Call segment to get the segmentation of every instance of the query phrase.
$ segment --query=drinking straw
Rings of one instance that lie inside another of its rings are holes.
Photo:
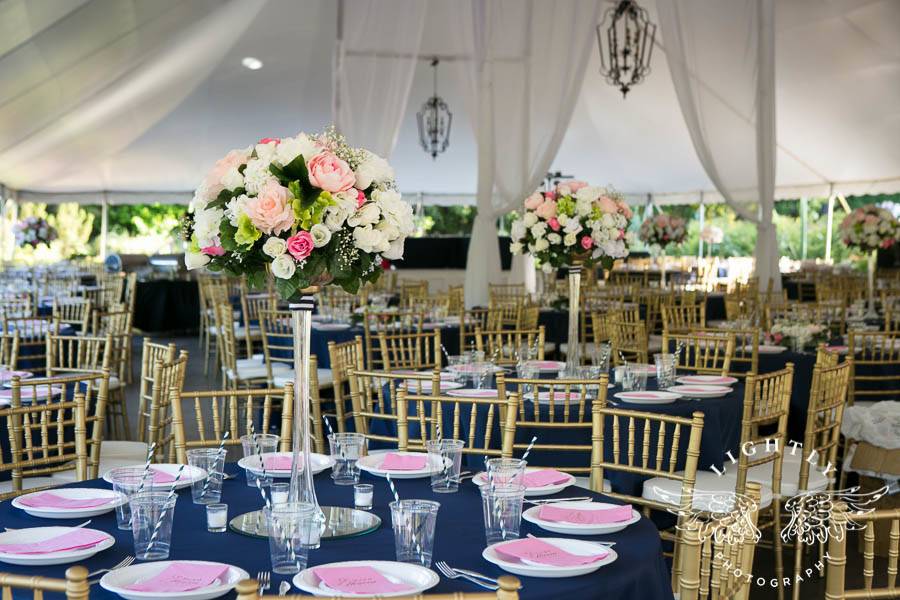
[[[217,455],[222,453],[225,444],[231,432],[226,430],[218,447],[218,451]],[[210,484],[211,478],[210,474],[207,472],[207,477],[202,490],[201,495],[202,498],[205,498]]]
[[[186,466],[185,464],[181,464],[167,496],[163,504],[163,510],[165,510],[166,505],[174,498],[176,491],[176,487],[184,471]],[[147,552],[152,548],[160,531],[163,520],[162,515],[160,515],[156,522],[150,539],[148,543]]]

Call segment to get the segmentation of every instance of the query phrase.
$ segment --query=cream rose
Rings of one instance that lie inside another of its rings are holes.
[[[262,248],[263,252],[268,256],[272,258],[276,258],[286,253],[287,245],[285,239],[273,236],[267,239]]]
[[[287,254],[282,254],[273,259],[271,266],[271,271],[274,276],[281,279],[290,279],[296,273],[296,262]]]
[[[331,230],[325,225],[320,223],[314,225],[310,228],[310,232],[315,247],[318,248],[325,246],[330,242],[332,235]]]
[[[377,184],[386,183],[394,179],[394,170],[385,159],[373,153],[368,153],[367,157],[357,168],[355,173],[356,179],[356,187],[362,190],[368,189],[373,184]]]

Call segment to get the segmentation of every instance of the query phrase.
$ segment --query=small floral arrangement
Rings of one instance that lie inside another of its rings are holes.
[[[700,239],[707,244],[720,244],[724,239],[724,232],[720,227],[713,225],[705,225],[700,233]]]
[[[581,261],[590,266],[599,262],[606,268],[610,268],[615,259],[628,257],[632,234],[627,232],[632,212],[620,195],[609,189],[589,185],[583,182],[574,181],[558,185],[553,191],[536,191],[525,200],[523,213],[516,216],[511,226],[511,252],[515,254],[530,253],[547,274],[557,268],[571,265]]]
[[[662,213],[644,220],[640,227],[638,237],[655,252],[663,251],[670,244],[679,245],[684,242],[687,235],[687,229],[686,222],[683,218]]]
[[[775,323],[766,337],[767,342],[777,345],[789,345],[798,350],[817,345],[828,340],[829,330],[826,326],[817,324],[805,323]]]
[[[349,147],[342,137],[331,129],[315,137],[302,133],[290,138],[264,138],[252,147],[233,150],[217,162],[195,192],[184,228],[189,247],[184,260],[189,269],[202,267],[235,275],[245,274],[251,287],[259,289],[265,285],[267,271],[273,274],[279,296],[288,300],[307,287],[334,282],[350,293],[356,293],[363,282],[375,282],[384,270],[379,267],[382,259],[402,259],[405,238],[414,231],[412,207],[396,191],[393,168],[382,158],[366,150]]]
[[[889,248],[900,239],[900,224],[889,210],[871,204],[854,210],[845,217],[839,227],[842,239],[845,245],[858,248],[866,252]]]
[[[17,247],[29,246],[35,248],[42,243],[48,246],[53,241],[59,238],[57,230],[48,223],[46,219],[40,217],[30,216],[15,224],[14,229],[14,234]]]

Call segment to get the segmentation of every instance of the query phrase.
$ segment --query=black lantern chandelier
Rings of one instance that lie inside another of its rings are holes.
[[[601,62],[601,73],[608,83],[620,88],[624,98],[632,86],[642,82],[650,71],[650,61],[654,43],[656,25],[650,22],[647,11],[639,6],[635,0],[619,0],[615,6],[607,10],[600,25],[597,26],[597,32]]]
[[[452,115],[446,103],[437,93],[437,67],[439,63],[439,59],[435,57],[430,64],[434,70],[434,93],[422,106],[417,115],[418,129],[422,148],[435,159],[439,153],[443,152],[448,148],[452,119]]]

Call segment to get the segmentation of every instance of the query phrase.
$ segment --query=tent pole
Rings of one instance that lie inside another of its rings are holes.
[[[804,196],[800,200],[801,235],[801,260],[806,260],[808,253],[808,198]]]
[[[698,209],[699,214],[698,251],[698,260],[702,260],[704,253],[704,242],[702,238],[702,232],[705,225],[705,207],[702,190],[700,193],[700,203]]]
[[[102,195],[101,212],[100,252],[101,261],[105,261],[107,257],[108,229],[108,202],[107,193],[105,190]]]
[[[833,192],[829,194],[827,208],[826,233],[825,261],[828,265],[832,263],[832,241],[835,201],[835,194]]]
[[[4,184],[0,184],[0,267],[2,267],[5,260],[5,254],[7,226],[6,214],[7,208],[7,189]]]

